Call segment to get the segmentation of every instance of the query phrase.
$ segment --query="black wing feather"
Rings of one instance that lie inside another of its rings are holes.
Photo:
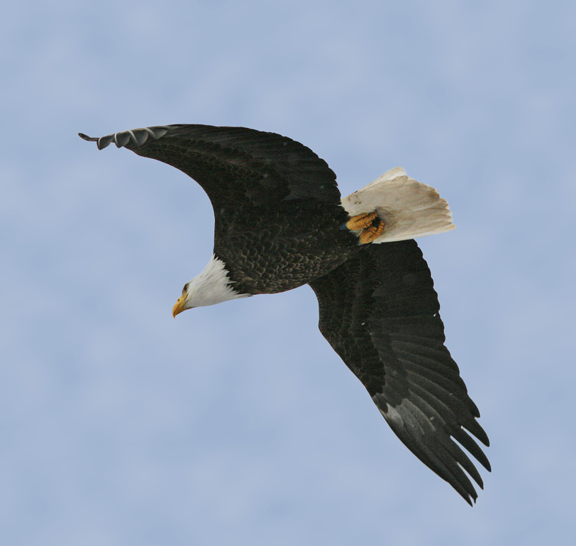
[[[335,174],[323,160],[307,147],[289,138],[273,133],[240,127],[221,127],[179,124],[130,130],[99,138],[92,138],[80,133],[82,139],[96,141],[100,150],[114,142],[119,147],[125,147],[142,156],[155,159],[177,168],[196,180],[207,193],[216,212],[233,204],[236,209],[244,204],[260,207],[269,207],[285,200],[303,199],[340,204],[340,193],[337,187]]]
[[[489,471],[491,466],[483,451],[467,432],[472,434],[485,445],[489,445],[488,437],[476,419],[479,415],[477,407],[470,398],[457,366],[445,345],[444,327],[439,314],[439,304],[429,269],[415,241],[411,240],[370,246],[329,274],[310,283],[318,298],[320,310],[320,330],[338,354],[366,387],[380,411],[401,441],[425,464],[446,481],[470,504],[478,497],[468,475],[482,488],[482,478],[461,445]]]

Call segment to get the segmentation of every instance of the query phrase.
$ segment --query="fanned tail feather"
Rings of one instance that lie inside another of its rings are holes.
[[[355,192],[342,200],[342,205],[350,216],[376,211],[379,217],[385,224],[385,228],[382,234],[375,239],[372,243],[379,243],[406,240],[441,233],[455,228],[447,201],[441,198],[436,190],[409,177],[403,168],[397,167],[390,170],[369,185]]]

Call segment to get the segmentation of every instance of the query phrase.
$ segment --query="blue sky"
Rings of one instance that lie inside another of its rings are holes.
[[[0,233],[3,258],[0,264],[0,537],[9,545],[341,545],[370,543],[411,545],[567,544],[575,540],[574,502],[576,442],[573,412],[576,259],[573,250],[575,186],[575,5],[570,2],[515,1],[459,2],[225,1],[103,2],[5,5],[1,22],[2,99]],[[79,130],[93,136],[144,126],[173,123],[239,125],[285,134],[308,145],[335,169],[344,196],[395,166],[403,166],[412,177],[437,188],[452,206],[457,230],[420,241],[439,292],[448,345],[478,406],[493,446],[487,450],[494,469],[473,509],[406,450],[391,432],[366,393],[317,331],[317,303],[310,288],[190,311],[173,320],[170,312],[183,284],[203,268],[211,254],[213,221],[209,200],[196,184],[174,169],[111,147],[102,152],[76,137]]]

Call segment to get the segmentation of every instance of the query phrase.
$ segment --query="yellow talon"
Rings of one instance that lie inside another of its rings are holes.
[[[361,243],[365,244],[373,242],[384,230],[386,224],[381,220],[377,226],[371,226],[367,228],[363,229],[363,230],[360,234],[359,238]]]
[[[356,230],[366,228],[371,225],[372,221],[378,216],[376,212],[371,213],[365,213],[355,216],[351,217],[349,221],[346,223],[346,227],[350,230]]]
[[[346,227],[351,230],[362,230],[359,235],[360,243],[365,244],[373,242],[377,237],[381,235],[385,227],[385,222],[380,218],[378,216],[377,212],[373,212],[369,213],[365,213],[351,217],[346,224]]]

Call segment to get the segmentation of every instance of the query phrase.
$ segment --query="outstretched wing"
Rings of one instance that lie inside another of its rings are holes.
[[[102,149],[113,143],[118,147],[125,147],[139,155],[155,159],[178,168],[198,182],[210,198],[215,215],[214,255],[225,262],[229,278],[237,290],[251,294],[280,292],[294,288],[342,263],[357,244],[357,237],[339,227],[348,220],[348,214],[342,206],[335,173],[310,149],[287,137],[240,127],[217,127],[202,125],[170,125],[131,130],[99,138],[93,138],[80,134],[83,139],[97,142],[98,148]]]
[[[397,436],[420,460],[451,485],[470,505],[478,496],[465,470],[482,489],[483,483],[480,474],[461,445],[489,471],[490,463],[469,432],[488,447],[488,436],[476,420],[480,413],[469,396],[456,364],[445,346],[444,326],[439,314],[439,304],[429,269],[415,240],[407,240],[370,246],[329,274],[310,283],[318,298],[320,311],[320,330],[330,344],[367,389],[376,405]]]
[[[232,206],[236,210],[244,205],[256,207],[271,207],[282,201],[298,199],[312,200],[340,205],[340,193],[337,187],[335,173],[311,150],[298,142],[277,134],[239,127],[218,127],[203,125],[186,125],[180,124],[136,129],[98,138],[92,138],[80,133],[81,137],[86,140],[96,141],[100,150],[114,142],[117,147],[126,147],[138,155],[155,159],[176,167],[197,181],[208,194],[216,215]]]

